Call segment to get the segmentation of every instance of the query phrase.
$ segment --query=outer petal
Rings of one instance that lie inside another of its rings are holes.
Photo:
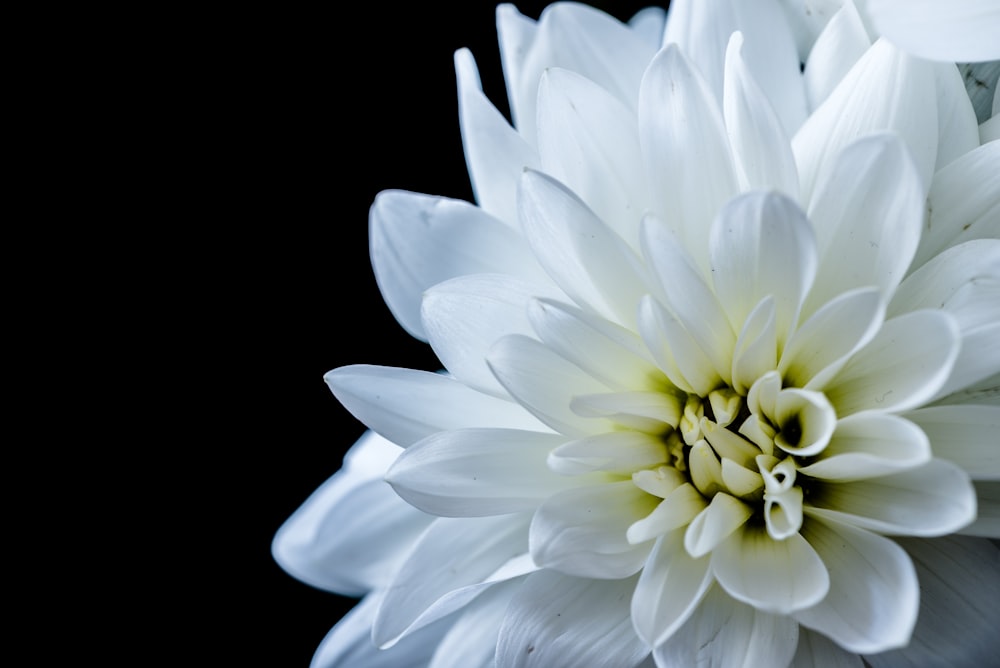
[[[509,602],[524,581],[520,578],[506,582],[498,583],[484,591],[465,607],[440,642],[431,662],[427,668],[494,668],[494,664],[499,630]],[[409,635],[400,642],[405,643]]]
[[[936,456],[952,461],[966,471],[972,480],[1000,480],[1000,441],[997,436],[1000,432],[1000,407],[981,405],[953,405],[928,407],[909,412],[905,417],[920,427],[927,436]]]
[[[651,548],[649,544],[633,545],[626,538],[626,528],[651,513],[660,500],[636,487],[630,479],[622,482],[600,484],[570,489],[550,497],[540,505],[533,518],[530,530],[530,543],[531,555],[540,566],[583,577],[615,579],[631,575],[641,568]]]
[[[799,627],[799,640],[795,655],[791,664],[792,668],[864,668],[864,663],[859,655],[846,651],[829,638],[806,627]]]
[[[871,41],[853,0],[844,2],[825,26],[808,53],[803,74],[807,97],[810,109],[815,109],[825,100],[854,65],[871,46]]]
[[[512,600],[501,628],[496,653],[496,668],[550,668],[554,666],[586,666],[590,668],[630,668],[641,663],[649,651],[634,632],[629,613],[629,600],[636,583],[636,577],[620,580],[600,580],[567,576],[553,571],[546,570],[529,576]]]
[[[427,336],[420,320],[420,302],[424,291],[437,283],[460,275],[493,272],[507,273],[531,280],[547,280],[524,241],[516,232],[474,205],[462,201],[397,190],[380,192],[370,210],[369,223],[371,257],[376,280],[390,310],[404,328],[415,337],[426,341]]]
[[[732,599],[719,587],[713,587],[697,610],[688,618],[687,622],[662,645],[655,648],[654,655],[658,666],[662,668],[677,666],[709,666],[721,668],[756,668],[760,666],[787,666],[795,652],[799,632],[798,625],[789,617],[765,612]]]
[[[345,459],[345,466],[317,489],[279,529],[272,544],[272,554],[281,567],[296,578],[313,586],[347,595],[359,595],[386,584],[418,536],[432,519],[404,502],[381,480],[383,472],[401,449],[369,431],[349,452]]]
[[[839,420],[829,444],[816,461],[799,469],[801,473],[820,479],[846,481],[872,478],[922,465],[931,459],[931,447],[926,434],[912,422],[890,414],[866,412]]]
[[[905,50],[924,58],[956,62],[975,62],[1000,59],[1000,6],[990,0],[963,0],[945,3],[932,0],[867,0],[867,10],[877,30]]]
[[[401,496],[413,505],[435,515],[462,517],[493,515],[532,509],[543,499],[555,492],[570,486],[571,480],[550,472],[545,465],[548,452],[564,441],[564,436],[506,429],[463,429],[435,434],[407,449],[387,472],[385,478]]]
[[[864,657],[874,668],[981,668],[995,662],[997,655],[997,630],[1000,626],[1000,550],[988,540],[956,536],[927,540],[902,538],[898,540],[912,558],[920,584],[920,611],[910,644],[904,649]]]
[[[858,653],[878,651],[903,646],[908,642],[916,620],[919,595],[917,576],[904,550],[888,539],[869,532],[834,522],[809,519],[803,525],[802,534],[820,555],[830,574],[830,587],[827,596],[814,607],[794,613],[794,617],[801,623],[834,639],[841,647]]]

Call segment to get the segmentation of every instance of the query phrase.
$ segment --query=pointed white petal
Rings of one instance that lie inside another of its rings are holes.
[[[864,657],[873,668],[895,668],[899,666],[928,666],[955,668],[977,668],[995,663],[997,631],[1000,626],[1000,607],[996,603],[1000,598],[1000,550],[989,540],[952,536],[928,540],[902,538],[899,542],[912,558],[920,584],[919,614],[910,644],[904,649]]]
[[[649,468],[666,461],[668,457],[667,451],[662,439],[656,436],[634,431],[616,431],[568,442],[556,448],[549,454],[548,465],[553,471],[565,475],[573,475],[600,470],[629,474],[636,470]]]
[[[427,668],[494,668],[497,641],[500,627],[510,600],[523,583],[523,578],[515,578],[509,581],[497,583],[483,591],[462,610],[440,642]]]
[[[615,579],[630,576],[641,568],[652,546],[648,544],[635,546],[626,539],[626,530],[628,526],[645,517],[655,508],[659,500],[636,487],[631,480],[580,487],[560,492],[545,500],[535,512],[530,529],[530,547],[532,557],[539,566],[583,577]]]
[[[809,109],[815,109],[825,100],[854,65],[871,46],[871,41],[856,7],[853,1],[844,2],[820,33],[808,54],[803,75]]]
[[[369,365],[352,365],[329,371],[323,378],[338,400],[359,420],[394,443],[406,447],[438,431],[468,427],[504,427],[545,431],[544,425],[513,401],[478,392],[446,375],[417,370]]]
[[[859,138],[881,131],[897,133],[903,140],[913,157],[920,182],[924,191],[931,180],[936,160],[938,120],[934,64],[908,56],[884,40],[879,40],[866,52],[824,102],[806,121],[791,140],[799,172],[803,201],[811,202],[816,188],[841,150]],[[840,199],[855,199],[842,194]]]
[[[586,666],[590,668],[632,668],[642,662],[649,650],[636,635],[629,617],[629,601],[637,579],[607,580],[576,578],[553,571],[546,570],[529,576],[513,598],[501,627],[496,652],[496,668],[549,668],[553,666]]]
[[[742,527],[754,512],[748,505],[728,494],[720,492],[715,495],[706,509],[699,513],[686,529],[684,543],[686,549],[691,556],[697,558],[708,554],[729,536]]]
[[[741,53],[743,42],[742,33],[733,33],[726,54],[726,69],[723,100],[724,119],[731,144],[741,190],[764,189],[775,189],[789,196],[798,197],[799,191],[798,176],[789,138],[774,108],[754,78]]]
[[[763,527],[744,525],[713,551],[711,561],[712,570],[722,587],[734,598],[763,611],[785,614],[814,605],[826,595],[829,587],[827,570],[817,553],[799,533],[782,540],[774,540]]]
[[[879,293],[875,288],[860,288],[839,295],[823,306],[795,331],[781,356],[778,368],[787,385],[821,390],[847,362],[852,354],[872,339],[877,333],[883,322],[885,308]]]
[[[657,364],[675,386],[682,390],[705,396],[721,384],[721,377],[695,339],[672,314],[653,298],[648,295],[641,300],[639,310],[639,332]]]
[[[482,91],[474,59],[468,49],[459,49],[454,56],[459,93],[459,112],[464,152],[476,199],[482,208],[508,224],[516,226],[515,196],[517,181],[523,168],[537,168],[539,164],[537,153],[507,122],[501,113],[495,108]]]
[[[975,489],[977,502],[977,516],[975,521],[957,532],[962,534],[996,539],[1000,539],[1000,481],[972,481]]]
[[[549,451],[563,442],[564,436],[506,429],[463,429],[437,433],[410,447],[400,456],[386,474],[385,478],[401,496],[414,506],[432,514],[453,517],[482,516],[534,509],[543,498],[572,484],[573,480],[550,472],[544,463]]]
[[[839,420],[828,446],[816,461],[799,469],[801,473],[818,479],[842,481],[868,479],[911,468],[924,464],[931,459],[931,447],[926,434],[914,423],[894,415],[879,413],[860,413]]]
[[[628,529],[627,538],[630,543],[636,544],[652,539],[689,524],[707,505],[702,495],[689,483],[685,482],[666,495],[663,501],[646,517],[632,524]]]
[[[935,64],[938,111],[938,151],[935,168],[939,170],[980,145],[978,122],[975,109],[968,93],[962,94],[966,87],[963,81],[962,75],[952,62]]]
[[[640,274],[640,261],[622,238],[597,217],[575,194],[553,178],[543,173],[529,170],[523,173],[518,192],[520,216],[524,233],[538,260],[557,284],[580,305],[588,306],[605,316],[634,327],[636,306],[645,289]]]
[[[950,376],[936,396],[943,396],[976,384],[1000,372],[1000,239],[978,239],[950,248],[934,258],[907,278],[899,288],[887,310],[892,315],[922,308],[939,308],[953,317],[961,333],[961,347]]]
[[[844,3],[843,0],[812,0],[806,3],[801,0],[777,0],[787,18],[796,42],[800,61],[805,62],[813,45],[824,28]]]
[[[724,207],[712,227],[710,239],[710,253],[713,270],[712,277],[719,303],[725,310],[733,330],[739,331],[753,308],[766,296],[774,299],[778,345],[782,347],[797,319],[799,308],[812,283],[817,266],[815,237],[808,221],[798,205],[788,197],[772,192],[754,192],[737,197]]]
[[[665,26],[666,12],[662,7],[649,6],[641,9],[628,20],[629,27],[655,50],[660,48]]]
[[[924,210],[924,190],[905,148],[896,136],[885,134],[878,134],[855,142],[840,153],[826,179],[820,181],[815,197],[809,206],[809,217],[816,229],[819,252],[819,269],[806,302],[805,313],[809,315],[832,298],[849,289],[876,285],[887,299],[903,278],[919,242]]]
[[[687,620],[698,605],[713,581],[709,568],[709,560],[707,556],[696,559],[689,556],[683,546],[683,530],[678,529],[663,536],[656,544],[641,574],[631,601],[631,616],[637,633],[649,645],[654,647],[664,642]]]
[[[971,385],[960,391],[955,392],[935,401],[932,405],[951,405],[974,404],[1000,406],[1000,372]]]
[[[513,335],[500,339],[489,352],[487,362],[495,376],[512,397],[544,423],[553,429],[568,436],[579,437],[612,431],[614,424],[601,417],[584,417],[572,410],[572,398],[578,394],[605,394],[611,389],[536,340],[521,335]]]
[[[391,460],[385,460],[382,451],[391,449],[393,459],[400,449],[369,431],[357,443],[345,459],[345,466],[316,490],[280,527],[272,543],[272,554],[281,567],[296,578],[315,587],[347,595],[359,595],[386,584],[416,538],[432,519],[407,504],[395,494],[381,478]]]
[[[953,462],[965,470],[973,480],[1000,480],[1000,443],[997,436],[1000,431],[1000,407],[980,405],[927,406],[904,415],[923,430],[929,440],[935,455]]]
[[[434,286],[425,293],[422,305],[422,320],[431,346],[438,358],[457,379],[475,389],[502,397],[506,395],[486,363],[486,353],[498,339],[509,334],[531,334],[533,330],[528,319],[528,304],[533,297],[558,297],[559,293],[552,287],[531,283],[500,274],[478,274],[456,278]]]
[[[424,532],[387,589],[374,621],[372,635],[374,642],[380,647],[390,647],[402,637],[463,607],[493,582],[509,579],[537,569],[532,565],[524,566],[525,559],[519,560],[520,565],[497,572],[508,561],[527,552],[527,514],[484,518],[438,518]]]
[[[524,84],[525,59],[537,35],[537,25],[536,21],[520,13],[513,3],[500,3],[496,10],[496,19],[500,50],[501,61],[511,115],[515,127],[521,127],[521,118],[528,116],[534,116],[535,102],[537,90],[537,78],[534,87]],[[527,99],[521,98],[524,91]]]
[[[375,199],[369,213],[370,252],[376,280],[390,310],[403,327],[416,338],[427,340],[420,318],[420,299],[426,289],[447,279],[467,274],[490,272],[508,273],[534,280],[545,280],[544,275],[524,241],[516,232],[474,205],[462,201],[397,190],[382,191]]]
[[[584,203],[633,247],[637,247],[639,215],[648,207],[639,143],[636,114],[619,100],[589,80],[571,71],[551,67],[543,73],[538,92],[538,147],[542,169],[577,194]]]
[[[864,410],[899,411],[914,408],[930,400],[944,384],[948,378],[958,354],[960,342],[958,326],[950,315],[940,311],[923,310],[911,312],[886,321],[877,335],[863,348],[852,356],[846,366],[830,381],[825,389],[826,395],[841,417]]]
[[[371,639],[371,628],[375,613],[381,600],[381,592],[374,592],[367,596],[330,631],[318,647],[309,668],[339,668],[345,666],[364,666],[368,668],[421,668],[426,666],[438,643],[449,627],[451,620],[443,620],[426,627],[406,638],[391,649],[379,650]]]
[[[823,519],[827,518],[859,527],[884,533],[920,536],[938,536],[956,531],[969,524],[976,517],[976,498],[974,489],[966,473],[951,463],[938,459],[933,459],[926,464],[917,468],[868,480],[831,483],[815,481],[806,510],[807,514]]]
[[[920,267],[945,250],[969,240],[1000,237],[1000,142],[991,142],[967,153],[936,173],[928,197],[929,220],[923,232],[913,264],[914,269]]]
[[[924,58],[947,61],[974,62],[1000,59],[1000,6],[991,0],[964,0],[944,3],[931,0],[867,0],[866,8],[877,30],[905,50]]]
[[[790,617],[769,613],[744,604],[729,597],[719,586],[710,589],[699,607],[667,641],[653,650],[658,666],[709,666],[721,668],[756,668],[762,666],[787,666],[795,652],[799,631],[798,625]]]
[[[806,627],[800,627],[798,645],[791,666],[795,668],[864,668],[864,663],[859,655],[846,651],[829,638]]]
[[[876,652],[905,645],[909,640],[916,619],[919,595],[918,582],[912,564],[903,549],[887,538],[843,524],[809,518],[803,526],[802,534],[816,550],[829,572],[830,586],[826,597],[812,608],[796,611],[793,616],[802,624],[834,639],[841,647],[854,652]]]
[[[769,295],[761,300],[752,312],[748,315],[738,336],[734,350],[732,371],[733,389],[744,396],[756,380],[767,372],[776,368],[778,352],[776,316],[773,296]]]
[[[716,213],[723,203],[739,191],[719,103],[675,44],[666,46],[651,62],[642,80],[639,102],[639,133],[654,211],[681,240],[701,268],[708,269],[708,229]]]

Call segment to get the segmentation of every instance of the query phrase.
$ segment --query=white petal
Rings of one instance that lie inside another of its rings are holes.
[[[940,308],[953,317],[961,333],[961,347],[950,376],[936,396],[943,396],[976,384],[1000,371],[1000,242],[996,239],[978,239],[948,249],[916,271],[903,282],[889,306],[888,313],[896,314],[921,308]]]
[[[932,405],[951,405],[974,404],[1000,406],[1000,372],[967,387],[961,391],[955,392],[935,401]]]
[[[776,317],[773,297],[769,295],[761,300],[751,313],[747,317],[738,336],[733,356],[732,378],[733,382],[732,387],[736,392],[745,395],[756,380],[767,372],[776,368],[778,352]]]
[[[871,42],[853,1],[844,2],[826,25],[813,44],[806,61],[803,76],[809,108],[814,110],[825,100],[854,65],[871,46]]]
[[[799,456],[813,456],[823,451],[827,446],[836,426],[836,414],[824,393],[796,388],[785,388],[777,396],[774,418],[778,431],[775,437],[775,444],[784,452]]]
[[[552,470],[564,475],[576,475],[587,472],[602,470],[630,474],[638,469],[645,469],[666,461],[668,457],[667,451],[662,439],[656,436],[634,431],[615,431],[578,440],[568,442],[556,448],[549,454],[548,463]]]
[[[548,426],[568,436],[580,437],[609,431],[614,428],[611,422],[601,417],[582,417],[571,409],[572,399],[577,394],[603,394],[609,392],[610,388],[537,341],[524,336],[513,335],[502,339],[488,352],[487,363],[498,380],[515,399]]]
[[[977,505],[977,515],[976,520],[957,532],[965,535],[989,538],[1000,539],[1000,482],[992,481],[974,481],[973,485],[976,491]]]
[[[576,193],[588,207],[633,247],[637,247],[639,215],[649,206],[643,176],[636,115],[619,100],[586,78],[567,70],[551,68],[543,72],[538,95],[538,146],[542,169]]]
[[[415,506],[431,514],[454,517],[482,516],[507,513],[535,508],[542,499],[571,484],[572,480],[548,471],[545,462],[549,451],[563,442],[564,436],[506,429],[463,429],[435,434],[407,449],[384,476],[399,495]]]
[[[364,666],[368,668],[424,668],[450,624],[450,620],[443,620],[424,628],[405,639],[391,649],[381,650],[372,642],[371,629],[376,610],[381,600],[381,592],[374,592],[367,596],[330,631],[318,647],[309,668],[339,668],[345,666]]]
[[[710,239],[710,252],[715,292],[728,317],[733,330],[740,331],[751,310],[765,297],[774,298],[778,344],[782,348],[797,319],[799,308],[812,283],[817,265],[815,236],[805,215],[794,201],[781,194],[755,192],[737,197],[724,207],[712,227]]]
[[[658,50],[662,40],[666,17],[666,12],[663,8],[652,6],[642,8],[628,20],[629,27],[653,48]]]
[[[912,558],[920,584],[920,605],[919,614],[910,644],[904,649],[864,657],[873,668],[895,668],[902,666],[929,668],[980,668],[995,663],[997,655],[997,630],[1000,626],[1000,552],[991,541],[953,536],[931,540],[905,539],[898,540]]]
[[[590,668],[631,668],[641,663],[649,651],[636,635],[629,617],[629,600],[636,583],[636,577],[620,580],[601,580],[577,578],[546,570],[529,576],[512,600],[500,630],[496,656],[496,668],[550,668],[554,666],[586,666]]]
[[[748,505],[728,494],[720,492],[715,494],[707,508],[700,513],[686,529],[684,543],[686,549],[691,556],[697,558],[708,554],[735,531],[739,530],[754,512]]]
[[[507,122],[503,116],[486,97],[482,91],[474,59],[468,49],[459,49],[454,56],[459,93],[459,110],[463,144],[466,161],[476,199],[482,208],[508,224],[516,226],[515,196],[517,181],[524,167],[536,168],[539,164],[537,153]]]
[[[370,250],[374,273],[381,292],[394,316],[407,331],[419,339],[427,340],[420,319],[420,299],[426,289],[447,279],[471,273],[502,272],[537,280],[545,278],[526,245],[516,232],[474,205],[463,201],[396,190],[379,192],[371,208],[369,216]]]
[[[981,123],[979,127],[980,143],[986,144],[1000,139],[1000,113],[995,113],[993,117],[988,120]]]
[[[651,62],[642,80],[639,102],[639,132],[654,211],[681,240],[699,266],[708,269],[708,231],[715,214],[724,202],[737,193],[738,185],[720,108],[707,85],[691,67],[675,44],[666,46]]]
[[[640,303],[639,312],[639,332],[657,364],[673,384],[682,390],[705,396],[721,384],[721,377],[695,339],[671,313],[650,296],[645,296]]]
[[[806,540],[797,533],[783,540],[774,540],[763,527],[746,525],[719,545],[712,554],[711,566],[719,583],[734,598],[763,611],[785,614],[814,605],[826,595],[829,587],[827,570],[819,556]]]
[[[781,356],[778,369],[788,385],[821,390],[847,362],[851,355],[874,337],[883,323],[884,307],[880,294],[873,288],[862,288],[840,294],[823,306],[795,331]]]
[[[657,537],[679,528],[687,526],[707,505],[702,495],[689,483],[685,482],[666,495],[663,500],[648,516],[632,524],[628,529],[627,538],[631,544],[637,544]]]
[[[547,300],[539,300],[529,304],[529,317],[536,333],[544,343],[564,357],[611,387],[632,391],[661,390],[669,383],[648,357],[640,338],[632,332],[595,315],[567,305]]]
[[[510,581],[498,583],[482,592],[470,603],[464,609],[441,640],[430,663],[426,668],[494,668],[494,663],[499,630],[509,602],[522,583],[521,577]]]
[[[826,597],[812,608],[797,611],[793,616],[802,624],[834,639],[841,647],[854,652],[873,652],[902,646],[908,642],[916,619],[919,595],[918,582],[912,565],[904,550],[887,538],[842,524],[809,518],[803,526],[802,534],[816,550],[829,572],[830,586]]]
[[[584,417],[605,417],[623,427],[639,430],[648,434],[665,435],[671,427],[676,428],[680,421],[682,405],[680,397],[668,391],[617,392],[593,395],[581,395],[574,397],[569,406],[577,414]]]
[[[696,265],[693,258],[675,235],[655,218],[645,218],[640,231],[643,254],[657,279],[664,303],[689,334],[693,337],[720,377],[728,382],[731,373],[732,351],[736,342],[736,336],[723,309],[713,291]]]
[[[1000,432],[1000,407],[980,405],[957,405],[928,407],[909,412],[905,417],[920,427],[929,439],[935,455],[953,462],[965,470],[973,480],[1000,480],[1000,442],[997,437]]]
[[[967,153],[936,173],[928,195],[929,220],[923,232],[913,264],[914,268],[920,267],[943,251],[972,239],[993,238],[1000,236],[1000,142],[991,142]]]
[[[966,88],[962,75],[953,63],[938,63],[935,67],[937,90],[939,137],[935,169],[939,170],[980,145],[979,130],[976,111],[970,98],[970,93],[963,94]]]
[[[359,420],[394,443],[406,447],[438,431],[468,427],[505,427],[545,431],[545,427],[519,405],[509,400],[478,392],[446,375],[417,370],[369,365],[351,365],[328,372],[323,378],[339,401]]]
[[[483,518],[438,518],[425,531],[387,589],[374,620],[372,638],[379,647],[390,647],[402,637],[461,608],[494,582],[508,579],[537,569],[532,565],[509,568],[496,573],[508,561],[527,552],[527,535],[528,517],[523,515]]]
[[[475,389],[501,396],[506,395],[486,364],[486,352],[498,338],[514,333],[530,334],[532,330],[527,314],[529,300],[537,296],[558,296],[552,289],[498,274],[479,274],[460,277],[438,284],[425,293],[422,305],[422,320],[432,348],[443,364],[457,379]]]
[[[793,197],[798,197],[799,191],[798,175],[788,133],[784,129],[777,114],[743,59],[741,51],[743,42],[742,33],[733,33],[726,54],[726,69],[723,102],[724,117],[733,152],[741,189],[775,189]]]
[[[528,170],[522,176],[518,192],[520,216],[524,233],[539,261],[557,284],[580,305],[585,305],[626,325],[634,326],[637,302],[645,290],[640,274],[639,259],[622,238],[597,217],[574,193],[548,175]]]
[[[400,449],[369,431],[351,450],[345,460],[345,466],[316,490],[280,527],[272,543],[272,554],[281,567],[296,578],[315,587],[351,596],[358,595],[386,584],[420,533],[433,519],[408,505],[381,479],[389,461],[382,461],[382,450],[391,448],[393,459]]]
[[[974,62],[1000,59],[1000,6],[991,0],[964,0],[944,3],[931,0],[867,0],[866,8],[878,31],[907,51],[924,58],[947,61]]]
[[[936,160],[938,122],[934,64],[907,56],[884,40],[879,40],[866,52],[824,102],[806,121],[791,140],[799,171],[803,201],[812,202],[815,186],[821,182],[839,152],[857,139],[883,130],[896,133],[902,138],[913,157],[923,189],[930,183]]]
[[[829,638],[806,627],[800,627],[798,644],[795,655],[791,664],[792,668],[864,668],[864,663],[859,655],[846,651]]]
[[[827,396],[839,415],[844,416],[863,410],[900,411],[914,408],[930,400],[948,379],[959,350],[959,331],[954,319],[942,311],[923,310],[912,312],[886,321],[877,335],[863,348],[852,356],[846,366],[830,381],[825,390]]]
[[[501,61],[511,115],[515,127],[521,127],[521,119],[529,116],[534,123],[536,95],[537,91],[537,72],[534,80],[531,84],[525,83],[525,60],[537,36],[537,25],[536,21],[520,13],[513,3],[502,3],[497,5],[496,20],[499,41]]]
[[[839,420],[828,446],[822,453],[817,461],[799,469],[802,474],[825,480],[847,481],[872,478],[922,465],[931,459],[931,447],[927,437],[921,429],[912,422],[893,415],[878,413],[861,413]]]
[[[801,0],[779,0],[796,40],[800,61],[805,62],[814,43],[823,29],[843,4],[843,0],[812,0],[806,3]]]
[[[701,605],[667,641],[653,650],[657,665],[664,668],[678,666],[710,666],[714,668],[756,668],[764,666],[787,666],[795,652],[799,631],[798,626],[790,617],[768,613],[744,604],[729,597],[719,586],[710,589]]]
[[[535,513],[530,530],[530,553],[539,566],[554,569],[572,575],[597,578],[623,578],[640,570],[651,548],[649,544],[634,546],[626,539],[626,530],[628,526],[645,517],[655,508],[659,500],[636,487],[630,480],[620,482],[599,484],[567,490],[554,495],[544,501]]]
[[[679,529],[666,534],[657,542],[641,574],[631,601],[631,616],[637,633],[649,646],[657,646],[671,636],[689,617],[698,605],[713,581],[709,568],[709,560],[707,556],[696,559],[689,557],[683,545],[683,530]]]
[[[809,206],[809,217],[816,229],[819,252],[819,269],[806,302],[805,313],[809,315],[832,298],[849,289],[876,285],[887,299],[904,276],[919,242],[924,210],[924,190],[905,148],[896,136],[880,134],[856,141],[840,153],[826,179],[820,181],[815,197]]]
[[[805,513],[820,518],[831,518],[836,521],[883,533],[922,536],[938,536],[957,531],[971,522],[976,517],[976,496],[967,474],[956,466],[943,460],[934,459],[918,468],[867,480],[832,483],[815,481]]]

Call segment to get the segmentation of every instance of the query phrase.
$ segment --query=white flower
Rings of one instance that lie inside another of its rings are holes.
[[[377,279],[390,308],[409,333],[430,343],[447,374],[361,365],[332,370],[326,379],[338,399],[373,431],[355,446],[338,473],[280,529],[274,555],[289,572],[312,585],[366,598],[323,642],[314,665],[547,666],[858,666],[925,665],[982,665],[994,655],[1000,576],[1000,471],[995,432],[1000,418],[1000,142],[981,144],[976,119],[953,64],[924,62],[878,39],[815,106],[810,103],[790,30],[775,3],[744,12],[742,4],[675,2],[660,49],[665,13],[647,9],[626,26],[595,10],[569,2],[552,5],[536,23],[503,4],[497,18],[515,130],[484,97],[470,53],[456,53],[462,133],[478,205],[401,191],[382,192],[371,209],[371,251]]]

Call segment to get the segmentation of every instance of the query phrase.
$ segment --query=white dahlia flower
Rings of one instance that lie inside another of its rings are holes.
[[[316,666],[546,667],[727,666],[984,666],[996,658],[1000,605],[1000,442],[1000,141],[984,143],[955,64],[923,61],[879,38],[812,104],[788,23],[777,3],[686,2],[641,12],[627,25],[579,3],[556,3],[535,22],[505,4],[496,12],[513,126],[486,100],[470,52],[456,53],[461,130],[477,204],[403,191],[382,192],[370,210],[371,252],[375,273],[388,306],[407,332],[430,343],[446,373],[361,365],[333,369],[325,379],[342,404],[370,428],[333,477],[280,529],[272,548],[280,565],[304,582],[364,599],[326,638],[313,659]]]

